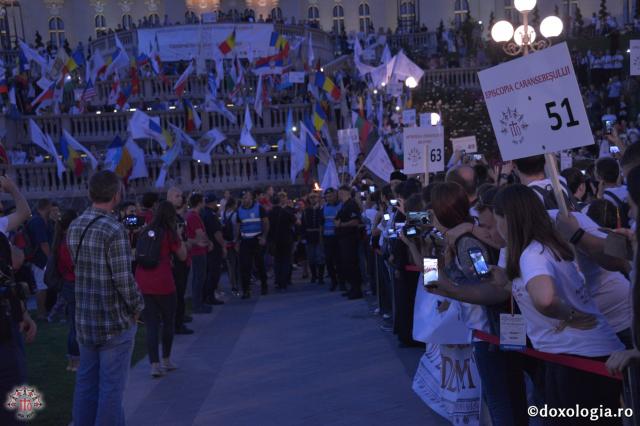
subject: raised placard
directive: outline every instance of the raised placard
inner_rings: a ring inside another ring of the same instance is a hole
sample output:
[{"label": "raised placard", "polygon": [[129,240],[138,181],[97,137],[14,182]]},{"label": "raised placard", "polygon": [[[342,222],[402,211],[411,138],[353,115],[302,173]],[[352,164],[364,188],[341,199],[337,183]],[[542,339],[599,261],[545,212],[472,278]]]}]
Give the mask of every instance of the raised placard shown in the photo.
[{"label": "raised placard", "polygon": [[452,148],[453,152],[458,151],[468,153],[474,153],[478,152],[476,137],[474,136],[467,136],[465,137],[455,138],[451,138]]},{"label": "raised placard", "polygon": [[421,174],[429,172],[437,172],[444,171],[444,134],[442,126],[431,126],[429,127],[408,127],[403,130],[404,173],[409,174]]}]

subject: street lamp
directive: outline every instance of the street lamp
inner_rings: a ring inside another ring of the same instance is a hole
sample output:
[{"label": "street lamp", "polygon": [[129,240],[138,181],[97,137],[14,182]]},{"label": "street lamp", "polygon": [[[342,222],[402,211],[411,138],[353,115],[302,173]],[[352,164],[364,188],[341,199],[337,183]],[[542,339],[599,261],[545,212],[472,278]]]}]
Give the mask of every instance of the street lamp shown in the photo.
[{"label": "street lamp", "polygon": [[529,25],[528,17],[530,12],[536,7],[536,0],[514,0],[514,7],[521,13],[523,24],[514,30],[512,24],[506,20],[502,20],[495,23],[491,30],[491,38],[496,42],[503,43],[503,49],[505,53],[511,56],[517,56],[521,54],[527,55],[530,50],[534,52],[550,46],[551,42],[549,38],[556,37],[562,33],[563,27],[562,20],[556,16],[547,16],[541,23],[539,31],[544,38],[536,40],[537,34],[534,28]]}]

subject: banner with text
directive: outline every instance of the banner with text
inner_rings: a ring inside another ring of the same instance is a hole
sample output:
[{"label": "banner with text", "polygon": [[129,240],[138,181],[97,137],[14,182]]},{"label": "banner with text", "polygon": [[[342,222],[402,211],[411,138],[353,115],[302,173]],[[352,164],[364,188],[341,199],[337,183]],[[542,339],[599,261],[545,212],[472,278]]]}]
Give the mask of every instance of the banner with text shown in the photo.
[{"label": "banner with text", "polygon": [[408,127],[403,130],[404,170],[404,174],[419,174],[444,171],[444,132],[442,126],[430,126],[428,127]]},{"label": "banner with text", "polygon": [[468,154],[472,153],[476,153],[478,151],[476,137],[474,136],[466,136],[468,137],[452,138],[451,137],[452,149],[453,152],[457,151],[464,152]]},{"label": "banner with text", "polygon": [[[235,29],[236,33],[236,44],[233,50],[240,58],[252,57],[256,58],[266,56],[275,52],[275,48],[269,46],[271,35],[274,29],[273,24],[245,23],[236,25],[231,24],[203,24],[199,25],[167,27],[137,30],[139,52],[148,54],[157,37],[161,60],[168,62],[198,58],[213,59],[214,55],[222,55],[217,46],[228,38]],[[248,53],[252,50],[252,56]]]},{"label": "banner with text", "polygon": [[640,40],[630,40],[630,47],[629,45],[630,53],[630,75],[635,76],[640,74]]},{"label": "banner with text", "polygon": [[594,143],[589,123],[566,42],[499,65],[478,73],[482,89],[502,158],[504,161],[590,145]]}]

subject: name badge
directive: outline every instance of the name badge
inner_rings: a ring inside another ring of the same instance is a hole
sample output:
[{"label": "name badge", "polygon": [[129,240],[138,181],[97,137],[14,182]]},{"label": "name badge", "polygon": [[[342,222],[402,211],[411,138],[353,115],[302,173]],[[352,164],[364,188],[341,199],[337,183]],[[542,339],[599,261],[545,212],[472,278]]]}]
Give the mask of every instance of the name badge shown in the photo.
[{"label": "name badge", "polygon": [[526,345],[526,323],[524,317],[520,314],[500,314],[500,346],[501,350],[514,351],[520,351],[524,349]]}]

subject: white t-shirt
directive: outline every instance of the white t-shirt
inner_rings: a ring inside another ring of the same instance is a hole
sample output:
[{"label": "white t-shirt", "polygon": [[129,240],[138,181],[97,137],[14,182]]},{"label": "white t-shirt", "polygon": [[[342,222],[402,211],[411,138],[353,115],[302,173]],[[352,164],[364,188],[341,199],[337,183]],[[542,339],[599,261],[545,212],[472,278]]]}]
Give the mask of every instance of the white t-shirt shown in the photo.
[{"label": "white t-shirt", "polygon": [[624,202],[628,202],[629,194],[626,185],[621,185],[619,186],[605,189],[602,197],[610,201],[615,205],[618,206],[618,202],[612,197],[605,192],[610,192],[616,196],[620,201]]},{"label": "white t-shirt", "polygon": [[[527,333],[535,349],[545,352],[571,354],[589,357],[596,357],[607,356],[616,351],[624,350],[624,346],[617,337],[614,332],[596,306],[575,263],[568,261],[557,261],[552,252],[544,247],[538,241],[534,241],[525,248],[520,258],[521,276],[513,280],[512,293],[526,321]],[[552,276],[558,296],[571,306],[580,311],[597,316],[599,325],[590,330],[581,330],[570,327],[566,327],[560,331],[555,330],[562,321],[545,316],[536,309],[527,290],[527,285],[532,279],[542,275]]]},{"label": "white t-shirt", "polygon": [[[531,188],[531,187],[536,186],[541,188],[545,190],[548,190],[552,188],[552,184],[549,178],[544,179],[530,182],[527,186]],[[564,193],[568,196],[567,189],[566,191],[565,185],[567,185],[565,177],[559,176],[559,179],[562,185],[561,188]],[[536,194],[540,199],[540,200],[544,202],[544,200],[541,194],[534,190]]]},{"label": "white t-shirt", "polygon": [[[580,251],[576,250],[576,261],[584,277],[592,297],[598,309],[602,313],[613,330],[619,332],[630,327],[632,315],[631,294],[631,284],[621,273],[606,270]],[[585,214],[573,212],[580,226],[587,233],[600,238],[606,238],[606,234],[600,231],[598,224]],[[551,219],[555,222],[559,210],[548,210]]]}]

